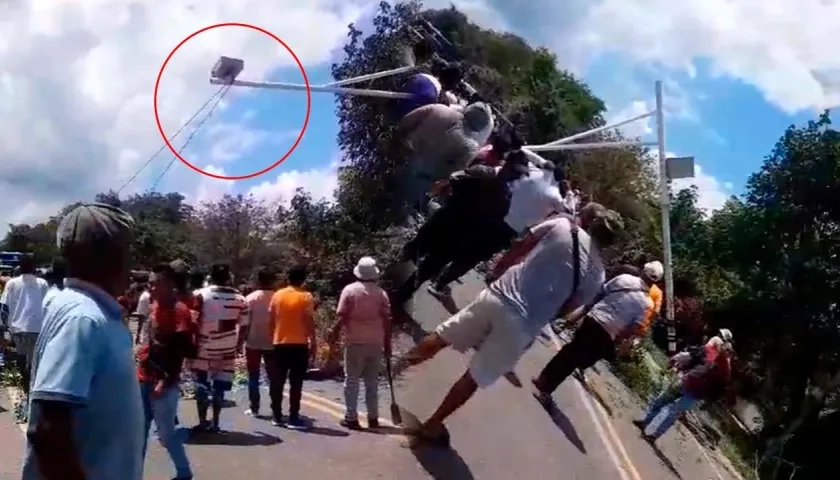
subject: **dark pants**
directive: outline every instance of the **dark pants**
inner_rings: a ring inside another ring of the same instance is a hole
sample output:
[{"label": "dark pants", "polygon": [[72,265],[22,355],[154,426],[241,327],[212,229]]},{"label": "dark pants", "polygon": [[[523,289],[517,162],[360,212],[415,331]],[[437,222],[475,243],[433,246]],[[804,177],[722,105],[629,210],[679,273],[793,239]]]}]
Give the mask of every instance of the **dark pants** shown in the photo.
[{"label": "dark pants", "polygon": [[592,366],[598,361],[604,359],[613,360],[616,354],[613,340],[607,332],[592,317],[586,316],[581,323],[570,342],[563,346],[560,350],[543,369],[537,379],[537,384],[543,393],[553,393],[565,379],[577,368],[583,370]]},{"label": "dark pants", "polygon": [[248,348],[246,347],[245,353],[246,359],[246,366],[248,378],[248,392],[249,396],[250,410],[255,414],[259,411],[261,398],[260,393],[260,389],[261,363],[264,362],[267,375],[270,383],[276,378],[277,370],[277,366],[274,360],[273,350],[263,350]]},{"label": "dark pants", "polygon": [[287,378],[290,384],[289,401],[289,420],[299,418],[303,382],[309,365],[309,349],[307,345],[295,344],[274,345],[273,355],[276,368],[276,378],[270,378],[270,386],[271,408],[274,418],[278,421],[282,419],[282,403],[284,390]]},{"label": "dark pants", "polygon": [[507,249],[518,234],[504,222],[495,222],[484,226],[476,226],[468,236],[470,239],[461,252],[457,252],[451,262],[445,266],[435,280],[434,285],[436,289],[441,290],[467,273],[482,262],[488,260],[501,251]]}]

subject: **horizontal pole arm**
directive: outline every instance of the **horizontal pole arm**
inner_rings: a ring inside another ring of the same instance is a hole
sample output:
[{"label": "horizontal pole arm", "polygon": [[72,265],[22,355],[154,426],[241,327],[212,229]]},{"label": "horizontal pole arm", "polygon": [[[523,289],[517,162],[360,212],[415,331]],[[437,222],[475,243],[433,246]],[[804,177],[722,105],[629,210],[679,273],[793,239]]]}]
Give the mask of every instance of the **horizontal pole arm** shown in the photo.
[{"label": "horizontal pole arm", "polygon": [[[324,86],[309,86],[308,90],[312,92],[321,93],[332,93],[342,95],[347,95],[373,97],[395,99],[407,99],[413,96],[407,93],[386,91]],[[215,78],[211,78],[210,83],[216,85],[228,85],[244,87],[282,90],[303,91],[307,91],[307,86],[303,84],[297,84],[277,82],[261,82],[237,80],[231,81],[225,79]]]},{"label": "horizontal pole arm", "polygon": [[617,141],[613,142],[602,142],[590,143],[554,145],[550,144],[542,145],[527,145],[522,148],[527,149],[533,152],[569,151],[576,150],[599,149],[634,147],[645,147],[657,145],[654,142],[623,141]]},{"label": "horizontal pole arm", "polygon": [[594,135],[605,131],[614,129],[636,121],[651,117],[655,115],[656,111],[654,110],[629,119],[606,125],[599,127],[567,137],[545,144],[546,145],[561,145],[570,143],[580,139]]},{"label": "horizontal pole arm", "polygon": [[324,87],[338,87],[345,86],[386,77],[414,71],[417,68],[413,66],[406,66],[399,68],[377,72],[332,82],[320,85]]}]

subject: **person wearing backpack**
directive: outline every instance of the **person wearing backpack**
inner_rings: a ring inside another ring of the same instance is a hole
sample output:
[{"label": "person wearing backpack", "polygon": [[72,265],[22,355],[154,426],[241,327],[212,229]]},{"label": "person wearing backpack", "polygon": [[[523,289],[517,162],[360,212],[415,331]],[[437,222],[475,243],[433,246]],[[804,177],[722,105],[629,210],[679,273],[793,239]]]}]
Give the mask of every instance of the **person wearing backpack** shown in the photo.
[{"label": "person wearing backpack", "polygon": [[451,388],[432,416],[420,426],[407,432],[417,445],[449,446],[449,434],[443,422],[473,396],[477,389],[489,387],[501,377],[512,372],[519,359],[542,330],[560,312],[564,314],[592,301],[602,286],[605,274],[599,251],[613,242],[623,224],[617,213],[593,202],[581,214],[581,227],[562,216],[535,225],[524,238],[516,243],[497,264],[488,279],[490,284],[471,303],[437,327],[396,363],[395,372],[426,362],[448,346],[462,353],[475,349],[467,370]]},{"label": "person wearing backpack", "polygon": [[[655,441],[668,431],[682,414],[692,409],[702,401],[713,402],[725,397],[731,385],[731,331],[723,329],[724,335],[728,332],[730,341],[724,341],[719,337],[712,338],[719,340],[700,348],[692,358],[693,362],[688,363],[686,371],[670,386],[661,393],[649,404],[643,419],[633,421],[634,425],[641,430],[643,438],[651,442]],[[650,434],[648,431],[657,417],[663,417]]]},{"label": "person wearing backpack", "polygon": [[614,360],[620,352],[629,348],[633,338],[640,334],[647,311],[653,308],[653,302],[648,294],[650,287],[649,281],[631,274],[619,274],[604,285],[602,291],[590,306],[585,306],[572,313],[565,321],[575,323],[582,318],[570,342],[563,346],[533,381],[535,389],[534,396],[546,409],[554,407],[552,395],[562,382],[577,369],[583,371],[592,366],[599,360]]}]

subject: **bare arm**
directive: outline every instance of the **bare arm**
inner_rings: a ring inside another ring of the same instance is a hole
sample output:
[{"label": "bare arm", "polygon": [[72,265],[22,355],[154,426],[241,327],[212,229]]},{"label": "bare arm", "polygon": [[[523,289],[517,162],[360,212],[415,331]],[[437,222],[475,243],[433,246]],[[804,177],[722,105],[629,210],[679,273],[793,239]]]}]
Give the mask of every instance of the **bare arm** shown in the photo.
[{"label": "bare arm", "polygon": [[39,470],[45,480],[85,480],[87,477],[80,462],[78,449],[74,440],[72,414],[74,405],[66,402],[56,401],[37,400],[33,399],[32,404],[30,421],[26,435],[32,447]]}]

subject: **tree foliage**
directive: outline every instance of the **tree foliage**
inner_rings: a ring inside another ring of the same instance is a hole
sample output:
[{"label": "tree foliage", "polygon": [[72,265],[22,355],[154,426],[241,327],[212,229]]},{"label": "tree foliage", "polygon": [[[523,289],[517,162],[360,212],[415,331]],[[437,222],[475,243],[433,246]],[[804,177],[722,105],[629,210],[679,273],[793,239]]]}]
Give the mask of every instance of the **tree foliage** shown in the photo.
[{"label": "tree foliage", "polygon": [[[840,328],[836,299],[840,280],[840,184],[840,137],[826,114],[802,127],[788,127],[757,173],[750,178],[743,199],[732,199],[712,214],[699,208],[696,188],[672,194],[671,220],[678,329],[683,337],[699,341],[704,326],[731,328],[737,341],[739,387],[743,395],[760,400],[766,420],[765,436],[772,437],[787,429],[797,434],[801,446],[838,417],[831,402],[836,398]],[[271,265],[283,270],[292,263],[307,262],[312,270],[312,284],[322,301],[331,302],[351,277],[352,265],[363,255],[374,255],[383,263],[391,261],[405,237],[401,226],[405,216],[396,181],[407,161],[391,148],[396,123],[389,100],[342,96],[335,103],[340,128],[337,140],[343,154],[336,202],[316,201],[300,190],[288,205],[270,205],[248,196],[226,196],[213,202],[190,206],[181,194],[148,192],[121,199],[113,192],[104,192],[96,200],[120,204],[139,221],[133,252],[138,268],[179,257],[201,267],[220,260],[230,263],[239,277],[246,279],[257,265]],[[429,21],[448,38],[467,70],[467,80],[516,125],[519,134],[530,143],[543,143],[604,124],[604,105],[581,80],[557,67],[557,60],[549,50],[533,47],[515,35],[481,29],[455,8],[428,11],[416,0],[395,4],[381,2],[371,32],[362,32],[350,24],[343,59],[331,68],[336,80],[402,66],[403,51],[413,40],[408,26],[420,18]],[[626,217],[627,235],[620,245],[604,253],[609,267],[661,258],[660,210],[656,190],[658,179],[650,152],[628,148],[559,154],[549,159],[569,163],[572,182],[588,197],[620,212]],[[42,263],[55,254],[55,230],[60,217],[75,205],[70,205],[50,219],[34,225],[12,225],[1,245],[3,249],[32,251]],[[363,87],[396,91],[404,78],[392,77],[369,82]],[[807,388],[819,387],[829,394],[819,398],[806,396]],[[799,463],[805,462],[807,447],[789,453]],[[621,139],[616,132],[607,132],[591,140]]]}]

